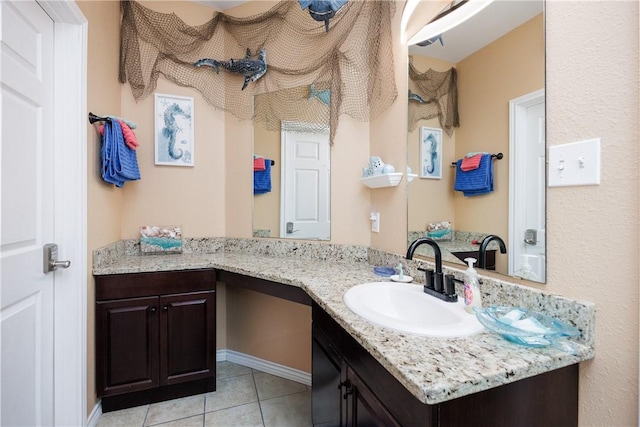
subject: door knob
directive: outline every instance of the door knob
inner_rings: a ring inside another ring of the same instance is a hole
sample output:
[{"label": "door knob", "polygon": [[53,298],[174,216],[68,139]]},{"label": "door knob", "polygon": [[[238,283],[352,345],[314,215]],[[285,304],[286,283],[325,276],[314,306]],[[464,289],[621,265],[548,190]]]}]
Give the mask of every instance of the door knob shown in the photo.
[{"label": "door knob", "polygon": [[58,261],[58,245],[56,244],[51,243],[43,245],[43,271],[45,274],[52,271],[55,271],[59,268],[69,268],[71,264],[71,261]]}]

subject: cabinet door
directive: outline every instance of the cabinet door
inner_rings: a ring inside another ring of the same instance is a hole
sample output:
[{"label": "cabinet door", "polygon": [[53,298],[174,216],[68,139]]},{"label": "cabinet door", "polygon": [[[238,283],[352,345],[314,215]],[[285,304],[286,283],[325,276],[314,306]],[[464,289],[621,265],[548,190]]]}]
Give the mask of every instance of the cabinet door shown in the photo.
[{"label": "cabinet door", "polygon": [[312,417],[313,425],[317,427],[341,427],[345,425],[346,417],[345,393],[347,392],[346,384],[346,372],[342,359],[320,332],[313,330],[312,349]]},{"label": "cabinet door", "polygon": [[97,388],[99,397],[108,396],[129,392],[143,390],[155,387],[159,385],[158,368],[158,297],[146,297],[102,302],[96,302],[96,352]]},{"label": "cabinet door", "polygon": [[160,319],[160,374],[163,385],[168,385],[215,376],[216,345],[215,316],[215,291],[205,291],[164,296],[160,297],[161,314]]},{"label": "cabinet door", "polygon": [[348,425],[356,427],[389,427],[400,426],[382,403],[365,384],[359,376],[349,367],[347,367],[347,374],[349,386],[349,408],[350,416],[348,421]]}]

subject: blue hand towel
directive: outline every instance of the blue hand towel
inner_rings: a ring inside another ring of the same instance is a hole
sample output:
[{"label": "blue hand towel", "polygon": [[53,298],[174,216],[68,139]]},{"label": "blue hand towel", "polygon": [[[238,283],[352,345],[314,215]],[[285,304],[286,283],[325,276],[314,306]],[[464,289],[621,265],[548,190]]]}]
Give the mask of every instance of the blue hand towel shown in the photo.
[{"label": "blue hand towel", "polygon": [[493,179],[493,162],[490,154],[483,154],[478,168],[470,171],[464,171],[461,169],[462,159],[458,160],[456,164],[456,175],[455,179],[454,190],[458,191],[462,191],[465,196],[475,196],[489,193],[494,190]]},{"label": "blue hand towel", "polygon": [[264,159],[264,163],[265,169],[260,171],[254,170],[254,194],[262,194],[267,193],[271,191],[271,161],[268,159]]},{"label": "blue hand towel", "polygon": [[123,187],[125,181],[140,179],[140,173],[138,168],[136,151],[129,148],[125,143],[120,124],[117,120],[107,120],[104,126],[104,132],[102,140],[101,154],[102,168],[101,173],[103,180],[119,187]]}]

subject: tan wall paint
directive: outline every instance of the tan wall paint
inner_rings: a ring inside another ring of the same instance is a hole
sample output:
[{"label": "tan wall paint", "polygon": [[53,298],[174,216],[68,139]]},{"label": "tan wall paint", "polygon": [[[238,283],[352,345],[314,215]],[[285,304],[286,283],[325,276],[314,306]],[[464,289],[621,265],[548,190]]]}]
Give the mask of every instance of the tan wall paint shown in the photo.
[{"label": "tan wall paint", "polygon": [[[456,158],[462,158],[467,152],[484,151],[495,153],[502,152],[506,157],[502,160],[493,160],[495,191],[487,195],[466,198],[459,192],[454,192],[454,197],[456,216],[455,229],[500,235],[506,242],[508,237],[509,187],[509,100],[526,94],[544,88],[544,35],[542,14],[534,18],[457,64],[458,74],[460,126],[456,131]],[[498,268],[502,271],[508,270],[505,265]],[[498,261],[507,261],[499,256]]]},{"label": "tan wall paint", "polygon": [[[95,299],[91,250],[121,239],[121,213],[123,205],[122,191],[103,182],[100,175],[100,138],[95,127],[89,126],[86,140],[87,148],[87,226],[88,231],[87,242],[88,251],[87,304],[87,414],[91,411],[96,403],[95,378],[94,303]],[[78,5],[90,24],[88,29],[87,86],[87,110],[99,115],[110,114],[120,115],[120,85],[117,80],[118,70],[119,41],[118,39],[120,20],[119,4],[111,1],[96,1],[89,3],[80,1]]]},{"label": "tan wall paint", "polygon": [[281,133],[278,131],[269,131],[262,126],[256,125],[254,128],[254,153],[262,156],[268,159],[274,160],[275,164],[271,166],[271,192],[253,196],[253,229],[270,230],[270,237],[278,237],[280,225],[280,197],[282,164],[281,159]]},{"label": "tan wall paint", "polygon": [[[406,145],[407,117],[408,111],[407,92],[408,82],[407,67],[408,49],[398,30],[392,31],[393,61],[396,76],[397,100],[380,117],[373,120],[370,124],[370,155],[376,155],[381,157],[385,163],[390,163],[395,167],[397,172],[406,173],[398,187],[371,189],[370,193],[372,210],[380,212],[380,233],[371,233],[371,246],[380,249],[403,254],[407,246],[406,238],[407,226],[407,203],[406,168],[407,164]],[[396,1],[396,13],[393,19],[392,29],[400,28],[404,1]],[[360,154],[349,159],[360,159],[364,156]],[[371,223],[367,220],[366,226],[370,231]],[[363,217],[370,218],[366,210]],[[363,222],[360,216],[357,223]],[[369,162],[365,161],[364,167]]]},{"label": "tan wall paint", "polygon": [[[537,287],[556,293],[595,302],[597,309],[596,358],[581,365],[580,424],[584,426],[625,426],[638,424],[638,247],[639,227],[638,184],[638,2],[569,2],[551,1],[546,4],[548,143],[553,145],[585,138],[602,137],[602,185],[594,187],[555,188],[548,191],[548,283]],[[372,133],[383,131],[369,149],[369,126],[343,119],[332,154],[334,167],[347,170],[339,183],[344,192],[334,192],[332,210],[334,242],[387,247],[380,242],[371,240],[367,218],[371,201],[391,206],[402,204],[390,190],[368,190],[358,182],[361,167],[371,152],[388,157],[388,162],[401,164],[406,144],[399,120],[406,121],[399,113],[384,119],[378,128],[372,124]],[[119,7],[117,2],[78,2],[89,23],[89,56],[88,107],[96,113],[117,113],[120,103],[117,79],[119,16]],[[224,121],[224,207],[224,235],[246,237],[251,235],[251,197],[239,194],[250,194],[251,184],[250,162],[241,162],[252,154],[252,147],[237,143],[251,136],[236,119],[227,117]],[[88,210],[89,250],[133,234],[138,224],[121,224],[122,196],[128,189],[118,190],[105,186],[96,176],[96,151],[89,149]],[[88,358],[87,363],[88,411],[92,410],[95,403],[93,356],[93,280],[88,278]],[[382,217],[383,231],[386,222],[406,224],[406,210],[390,208]],[[399,93],[406,78],[406,49],[396,53]],[[392,244],[394,253],[404,253],[404,231],[394,230],[402,237]],[[158,2],[169,10],[189,8],[186,3]],[[149,197],[156,188],[143,176],[143,182],[151,186],[139,197]],[[88,144],[95,144],[95,135],[89,131]],[[195,232],[209,226],[196,224]]]},{"label": "tan wall paint", "polygon": [[[408,216],[408,231],[425,231],[428,223],[443,221],[452,221],[455,228],[455,207],[453,201],[453,185],[456,171],[448,165],[455,160],[455,149],[457,130],[450,136],[443,131],[442,136],[442,179],[436,179],[420,178],[421,163],[420,152],[420,145],[421,141],[420,130],[423,126],[443,129],[437,117],[429,120],[420,120],[417,127],[412,131],[408,133],[407,146],[408,163],[413,173],[418,175],[408,186],[409,201]],[[455,64],[449,62],[426,57],[419,55],[413,55],[413,66],[420,72],[425,72],[430,69],[443,72],[452,68]]]},{"label": "tan wall paint", "polygon": [[311,307],[263,294],[243,289],[227,286],[227,323],[228,327],[227,344],[228,349],[251,355],[283,365],[311,373]]},{"label": "tan wall paint", "polygon": [[602,138],[601,184],[597,186],[549,188],[547,192],[547,240],[548,281],[545,289],[559,294],[594,302],[596,306],[596,357],[591,361],[581,364],[580,387],[580,424],[584,426],[630,426],[638,424],[638,354],[639,224],[638,121],[639,35],[638,2],[619,2],[549,1],[547,5],[546,31],[547,37],[547,138],[549,146],[591,138]]}]

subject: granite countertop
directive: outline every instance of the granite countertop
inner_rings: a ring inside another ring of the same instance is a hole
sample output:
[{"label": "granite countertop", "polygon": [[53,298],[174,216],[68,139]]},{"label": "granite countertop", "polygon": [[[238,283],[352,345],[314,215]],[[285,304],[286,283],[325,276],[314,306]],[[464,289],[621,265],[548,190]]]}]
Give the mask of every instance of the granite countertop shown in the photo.
[{"label": "granite countertop", "polygon": [[[194,252],[166,255],[135,255],[135,241],[125,241],[94,251],[94,275],[214,268],[302,288],[422,403],[436,404],[594,358],[594,335],[595,309],[592,303],[576,301],[523,286],[486,277],[481,288],[485,305],[519,305],[546,313],[576,325],[584,333],[578,341],[579,353],[572,355],[552,348],[532,349],[510,343],[499,335],[486,331],[467,337],[449,339],[418,336],[399,332],[375,325],[353,313],[343,302],[343,293],[356,284],[386,280],[373,274],[372,265],[395,265],[402,262],[408,275],[428,262],[417,260],[409,261],[400,256],[369,248],[311,243],[281,242],[263,239],[209,239]],[[458,275],[461,271],[448,269],[450,273]]]}]

